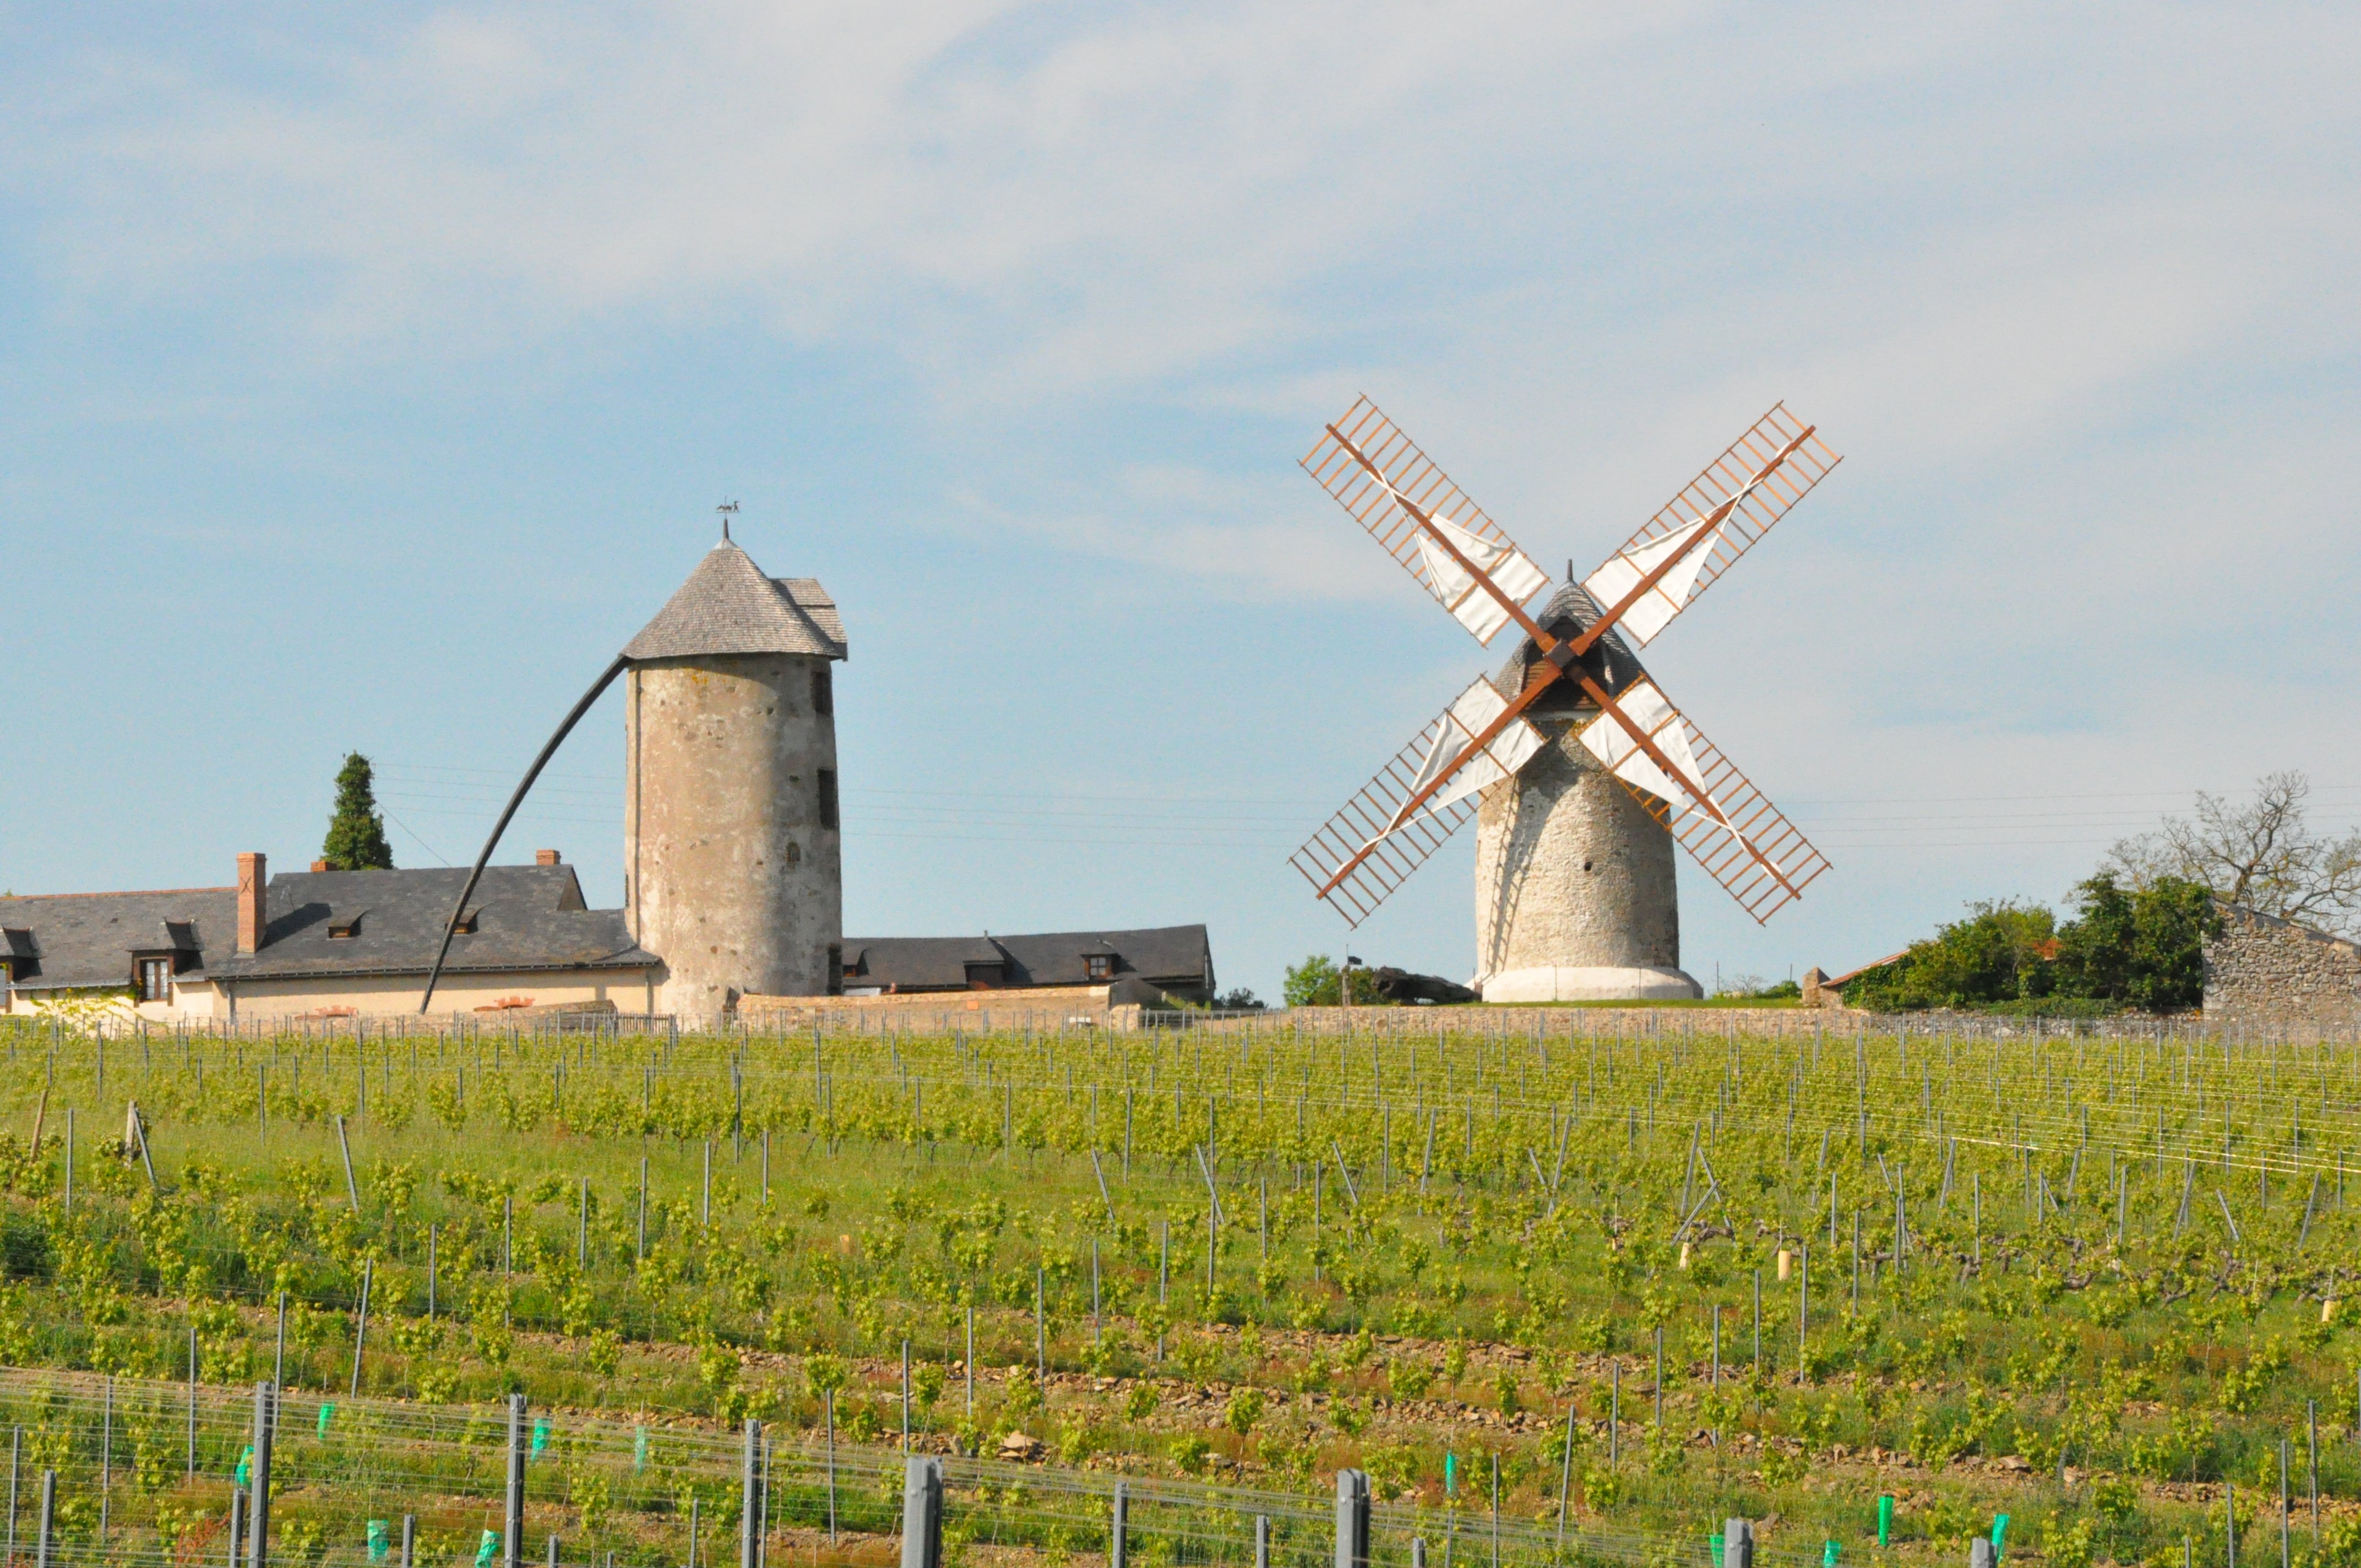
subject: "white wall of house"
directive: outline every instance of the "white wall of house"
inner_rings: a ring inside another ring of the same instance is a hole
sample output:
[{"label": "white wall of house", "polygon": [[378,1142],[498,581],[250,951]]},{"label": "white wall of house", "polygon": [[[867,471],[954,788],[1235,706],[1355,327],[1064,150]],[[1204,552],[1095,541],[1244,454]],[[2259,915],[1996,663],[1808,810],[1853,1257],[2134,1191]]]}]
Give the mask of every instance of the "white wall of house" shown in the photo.
[{"label": "white wall of house", "polygon": [[[437,1014],[466,1013],[506,1003],[544,1006],[588,1002],[609,1002],[621,1013],[653,1012],[655,986],[652,974],[634,969],[445,974],[438,981],[432,1010]],[[235,983],[235,1014],[241,1019],[295,1016],[333,1008],[350,1008],[364,1015],[415,1013],[423,986],[423,975],[359,978],[345,977],[241,981]],[[228,995],[217,985],[209,985],[209,1016],[226,1016],[232,1011]]]},{"label": "white wall of house", "polygon": [[[633,969],[446,974],[438,982],[433,1009],[436,1014],[467,1013],[506,1003],[542,1007],[588,1002],[609,1002],[621,1014],[653,1012],[657,983],[652,972]],[[334,1014],[348,1009],[362,1016],[415,1013],[423,983],[423,976],[248,980],[237,983],[235,1014],[242,1020]],[[170,1002],[135,1003],[127,994],[66,996],[21,990],[7,992],[0,1012],[17,1016],[45,1015],[52,1012],[82,1018],[96,1013],[127,1021],[135,1016],[154,1023],[228,1018],[232,1014],[229,996],[218,982],[175,983]]]}]

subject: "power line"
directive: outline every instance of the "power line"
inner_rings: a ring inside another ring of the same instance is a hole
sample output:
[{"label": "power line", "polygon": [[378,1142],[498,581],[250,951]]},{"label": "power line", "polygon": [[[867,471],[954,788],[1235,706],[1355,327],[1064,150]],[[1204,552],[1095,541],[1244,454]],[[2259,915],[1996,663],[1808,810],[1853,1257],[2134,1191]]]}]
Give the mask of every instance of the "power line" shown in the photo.
[{"label": "power line", "polygon": [[379,808],[385,816],[429,853],[447,867],[451,863],[447,857],[425,840],[404,822],[389,807],[380,803]]}]

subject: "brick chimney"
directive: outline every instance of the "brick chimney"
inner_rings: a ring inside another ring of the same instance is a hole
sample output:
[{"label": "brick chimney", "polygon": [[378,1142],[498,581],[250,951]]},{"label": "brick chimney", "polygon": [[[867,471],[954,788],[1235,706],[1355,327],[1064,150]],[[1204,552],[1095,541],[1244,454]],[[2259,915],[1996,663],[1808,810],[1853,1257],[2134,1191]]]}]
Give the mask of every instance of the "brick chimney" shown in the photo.
[{"label": "brick chimney", "polygon": [[267,881],[267,860],[263,852],[243,852],[237,855],[237,929],[235,952],[252,955],[259,949],[267,924],[265,898]]},{"label": "brick chimney", "polygon": [[311,863],[310,870],[313,873],[325,873],[331,869],[328,861],[324,859],[316,859]]},{"label": "brick chimney", "polygon": [[555,849],[542,849],[536,850],[535,863],[539,866],[554,866],[561,863],[561,852]]}]

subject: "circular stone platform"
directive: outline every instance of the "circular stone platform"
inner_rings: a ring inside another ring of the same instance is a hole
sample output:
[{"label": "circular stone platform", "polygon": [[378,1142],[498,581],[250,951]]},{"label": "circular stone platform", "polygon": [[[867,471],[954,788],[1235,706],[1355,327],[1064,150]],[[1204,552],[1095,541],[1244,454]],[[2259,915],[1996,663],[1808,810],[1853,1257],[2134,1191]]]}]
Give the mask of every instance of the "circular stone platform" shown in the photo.
[{"label": "circular stone platform", "polygon": [[1513,970],[1486,977],[1479,983],[1485,1003],[1538,1003],[1589,1001],[1662,1001],[1702,999],[1703,992],[1697,981],[1677,968],[1554,967]]}]

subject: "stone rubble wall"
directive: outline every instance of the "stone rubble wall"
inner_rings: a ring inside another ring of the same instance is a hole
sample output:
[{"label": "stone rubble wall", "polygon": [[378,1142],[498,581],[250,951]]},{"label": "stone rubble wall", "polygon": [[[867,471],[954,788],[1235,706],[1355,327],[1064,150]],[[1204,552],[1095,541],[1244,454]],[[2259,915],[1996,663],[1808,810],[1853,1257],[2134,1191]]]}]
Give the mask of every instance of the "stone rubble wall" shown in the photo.
[{"label": "stone rubble wall", "polygon": [[2209,1024],[2271,1027],[2304,1025],[2346,1028],[2361,1025],[2361,945],[2289,921],[2224,904],[2222,932],[2205,944],[2204,1016]]},{"label": "stone rubble wall", "polygon": [[818,1021],[826,1028],[862,1032],[895,1029],[918,1031],[1048,1029],[1082,1023],[1109,1027],[1137,1026],[1139,1008],[1110,1007],[1107,984],[1073,987],[1016,987],[982,990],[884,993],[869,996],[746,995],[738,998],[735,1018],[759,1030],[807,1029]]}]

